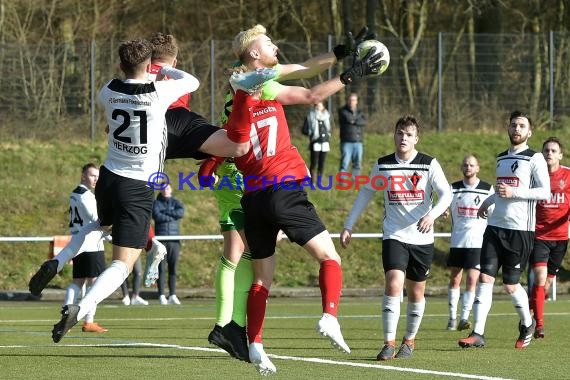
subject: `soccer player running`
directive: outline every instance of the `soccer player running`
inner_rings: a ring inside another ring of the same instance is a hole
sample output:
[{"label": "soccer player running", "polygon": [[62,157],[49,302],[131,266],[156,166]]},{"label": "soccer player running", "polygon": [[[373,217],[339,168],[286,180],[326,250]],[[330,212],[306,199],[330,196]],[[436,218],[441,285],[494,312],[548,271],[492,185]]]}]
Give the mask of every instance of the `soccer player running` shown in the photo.
[{"label": "soccer player running", "polygon": [[[262,334],[267,302],[275,268],[275,246],[279,230],[283,230],[290,240],[303,248],[320,263],[319,281],[322,297],[322,316],[317,325],[317,331],[330,339],[332,345],[349,354],[350,350],[343,338],[337,318],[342,282],[341,260],[336,250],[329,233],[317,214],[300,183],[309,176],[306,165],[298,151],[291,143],[283,105],[296,104],[313,104],[343,89],[345,85],[366,75],[378,72],[381,65],[381,54],[372,49],[362,60],[356,60],[352,67],[338,77],[319,84],[309,89],[295,86],[285,86],[271,79],[253,98],[239,89],[233,98],[233,108],[228,121],[228,137],[236,142],[251,141],[253,146],[246,155],[235,159],[236,165],[245,177],[245,193],[241,201],[245,215],[244,228],[254,266],[254,281],[251,287],[247,304],[247,334],[249,341],[249,360],[263,376],[276,373],[276,368],[265,353],[262,338]],[[281,76],[285,77],[293,72],[285,66],[277,66],[277,47],[266,34],[266,30],[261,24],[240,33],[234,38],[234,51],[248,71],[266,67],[276,67]],[[314,66],[308,66],[297,72],[294,77],[313,74],[337,60],[330,52],[328,56],[315,58]]]},{"label": "soccer player running", "polygon": [[[358,218],[378,190],[384,190],[384,206],[385,212],[383,224],[382,260],[385,273],[385,286],[382,304],[382,316],[384,344],[377,356],[377,360],[390,360],[394,358],[410,358],[415,348],[415,341],[425,309],[425,293],[426,281],[434,255],[434,233],[433,228],[435,219],[445,212],[452,200],[450,186],[438,161],[434,158],[416,150],[421,127],[417,119],[409,115],[401,118],[395,123],[394,134],[395,152],[378,159],[370,174],[371,181],[361,189],[344,224],[344,228],[341,234],[341,244],[345,249],[350,242],[353,228]],[[398,351],[396,352],[396,334],[400,313],[400,298],[405,282],[408,300],[406,331]],[[434,193],[438,196],[437,202],[433,204]]]},{"label": "soccer player running", "polygon": [[113,261],[97,280],[78,305],[68,304],[61,309],[62,318],[52,329],[52,339],[56,343],[81,319],[100,302],[111,294],[124,282],[140,254],[142,248],[146,246],[153,201],[153,191],[148,182],[152,174],[162,171],[167,140],[165,114],[169,105],[183,94],[194,91],[199,87],[199,80],[187,73],[165,65],[161,70],[161,75],[167,75],[174,80],[153,83],[147,81],[151,61],[152,45],[147,40],[139,39],[122,43],[119,47],[120,66],[126,80],[113,79],[99,91],[99,100],[105,111],[106,121],[109,128],[107,157],[100,171],[100,177],[95,190],[99,220],[97,229],[113,227]]},{"label": "soccer player running", "polygon": [[560,162],[563,156],[563,145],[557,137],[550,137],[543,142],[542,153],[546,161],[550,178],[551,195],[549,199],[539,201],[536,206],[536,232],[533,250],[529,261],[534,273],[534,284],[531,291],[530,308],[534,313],[534,317],[536,321],[535,338],[544,338],[544,314],[545,294],[548,294],[548,290],[560,267],[567,250],[569,225],[568,219],[570,215],[570,168],[561,165]]},{"label": "soccer player running", "polygon": [[519,317],[519,336],[515,343],[515,348],[522,349],[528,346],[534,333],[536,324],[530,313],[527,293],[520,283],[521,274],[524,270],[532,251],[535,237],[535,209],[537,200],[547,200],[550,195],[550,184],[547,165],[543,155],[530,149],[527,143],[532,134],[532,121],[529,116],[519,111],[514,111],[510,114],[508,129],[510,148],[497,156],[495,193],[484,201],[479,209],[478,216],[487,219],[488,207],[494,203],[495,207],[488,220],[483,239],[481,254],[481,272],[477,286],[473,310],[474,318],[474,327],[469,336],[458,341],[460,347],[482,347],[486,344],[484,335],[485,325],[492,303],[493,287],[498,271],[502,266],[502,272],[504,288],[509,295]]},{"label": "soccer player running", "polygon": [[[453,197],[450,208],[451,212],[445,211],[444,218],[451,214],[451,233],[450,250],[447,265],[450,269],[450,279],[448,289],[449,313],[448,330],[466,330],[471,328],[469,317],[475,297],[475,290],[480,271],[480,254],[483,236],[487,223],[486,219],[477,217],[479,207],[485,199],[495,192],[492,185],[479,179],[477,175],[480,169],[478,159],[473,155],[467,155],[462,162],[463,179],[450,184]],[[457,309],[460,297],[460,286],[464,269],[466,273],[466,280],[465,291],[462,297],[462,305],[459,323],[457,323]]]}]

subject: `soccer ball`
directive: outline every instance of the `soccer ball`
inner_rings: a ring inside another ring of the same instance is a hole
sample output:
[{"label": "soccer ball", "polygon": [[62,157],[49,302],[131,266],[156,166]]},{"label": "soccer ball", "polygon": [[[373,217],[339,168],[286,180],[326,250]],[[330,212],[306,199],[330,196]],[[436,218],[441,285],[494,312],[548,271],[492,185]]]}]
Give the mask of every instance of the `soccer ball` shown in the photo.
[{"label": "soccer ball", "polygon": [[366,40],[359,44],[356,50],[356,54],[357,58],[361,59],[366,56],[368,52],[372,47],[376,47],[376,54],[383,51],[383,55],[381,59],[382,63],[381,67],[377,74],[380,75],[385,72],[389,65],[390,61],[390,54],[388,48],[382,43],[376,40]]}]

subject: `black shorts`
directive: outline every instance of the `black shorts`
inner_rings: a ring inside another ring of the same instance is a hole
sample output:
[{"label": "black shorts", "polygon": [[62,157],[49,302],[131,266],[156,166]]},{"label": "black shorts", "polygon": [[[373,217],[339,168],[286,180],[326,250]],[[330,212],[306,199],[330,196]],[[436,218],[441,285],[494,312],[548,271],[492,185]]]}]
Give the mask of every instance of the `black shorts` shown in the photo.
[{"label": "black shorts", "polygon": [[99,276],[105,269],[105,260],[104,251],[97,251],[93,252],[84,252],[74,258],[73,259],[73,279],[90,278],[94,278]]},{"label": "black shorts", "polygon": [[454,267],[466,269],[480,269],[480,258],[481,248],[450,248],[450,253],[448,257],[447,264],[448,267]]},{"label": "black shorts", "polygon": [[152,210],[154,190],[149,187],[147,182],[128,178],[117,175],[108,170],[105,166],[101,166],[99,178],[95,190],[98,215],[101,226],[112,226],[113,245],[132,248],[142,248],[146,246]]},{"label": "black shorts", "polygon": [[220,130],[218,126],[211,125],[203,116],[182,107],[170,109],[166,112],[166,117],[168,137],[168,144],[166,152],[166,159],[189,158],[193,158],[199,160],[210,157],[209,154],[203,153],[198,150],[202,145],[211,135]]},{"label": "black shorts", "polygon": [[552,276],[556,275],[561,266],[563,260],[566,254],[568,244],[568,240],[550,241],[535,239],[534,243],[534,247],[529,261],[533,267],[537,265],[535,264],[544,263],[548,266],[548,274]]},{"label": "black shorts", "polygon": [[241,202],[244,213],[244,230],[251,254],[253,259],[262,259],[272,256],[275,251],[277,234],[280,229],[288,236],[289,240],[303,246],[315,236],[326,230],[313,205],[308,199],[307,193],[303,189],[296,186],[290,190],[279,185],[243,194]]},{"label": "black shorts", "polygon": [[390,270],[400,270],[406,273],[406,278],[413,281],[420,282],[427,280],[434,254],[434,244],[420,245],[408,244],[392,239],[386,239],[382,241],[382,260],[385,273]]},{"label": "black shorts", "polygon": [[503,284],[512,285],[519,283],[521,274],[525,268],[533,248],[535,233],[532,231],[511,230],[488,225],[485,230],[481,252],[481,273],[494,277],[496,277],[499,270],[502,266],[503,280]]}]

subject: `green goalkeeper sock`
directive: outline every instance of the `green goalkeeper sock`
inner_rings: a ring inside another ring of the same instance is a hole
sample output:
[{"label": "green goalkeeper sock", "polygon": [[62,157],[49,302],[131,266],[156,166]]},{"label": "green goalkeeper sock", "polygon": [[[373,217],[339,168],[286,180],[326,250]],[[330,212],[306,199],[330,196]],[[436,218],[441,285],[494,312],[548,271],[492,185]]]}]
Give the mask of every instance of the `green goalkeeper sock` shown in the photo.
[{"label": "green goalkeeper sock", "polygon": [[221,256],[216,275],[215,285],[216,289],[216,325],[224,326],[231,321],[234,304],[234,280],[236,272],[236,265],[234,264],[223,256]]},{"label": "green goalkeeper sock", "polygon": [[234,298],[232,319],[240,326],[244,327],[246,324],[247,302],[250,288],[253,282],[254,274],[251,256],[248,252],[244,252],[237,266],[235,274],[235,283]]}]

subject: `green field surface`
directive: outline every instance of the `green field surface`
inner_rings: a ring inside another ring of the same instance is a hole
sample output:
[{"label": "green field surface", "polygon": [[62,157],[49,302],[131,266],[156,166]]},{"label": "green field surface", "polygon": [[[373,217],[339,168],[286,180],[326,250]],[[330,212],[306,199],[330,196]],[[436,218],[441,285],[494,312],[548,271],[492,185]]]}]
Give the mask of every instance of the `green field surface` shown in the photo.
[{"label": "green field surface", "polygon": [[[487,347],[478,349],[460,349],[457,344],[458,339],[467,336],[468,332],[447,331],[447,299],[428,297],[425,315],[416,342],[416,349],[412,359],[379,362],[375,359],[383,340],[381,331],[380,298],[344,298],[341,303],[340,321],[346,340],[353,352],[347,355],[333,349],[327,340],[316,334],[315,327],[321,311],[319,298],[270,298],[264,332],[264,345],[278,370],[273,379],[447,379],[453,378],[490,379],[557,379],[570,378],[567,361],[570,356],[567,327],[570,323],[570,297],[566,296],[546,304],[546,338],[532,341],[528,349],[516,350],[514,344],[518,334],[518,318],[509,299],[498,295],[493,304],[486,328]],[[179,306],[124,306],[115,300],[106,301],[98,308],[96,320],[110,330],[104,334],[83,333],[79,323],[57,345],[51,342],[51,327],[59,318],[60,304],[55,302],[0,302],[0,379],[244,379],[260,377],[251,364],[236,360],[207,342],[207,336],[214,324],[215,304],[212,299],[187,299]],[[401,340],[405,326],[405,303],[403,303],[398,335]]]}]

